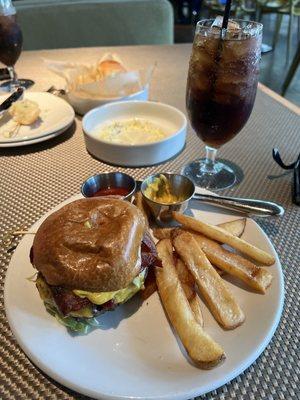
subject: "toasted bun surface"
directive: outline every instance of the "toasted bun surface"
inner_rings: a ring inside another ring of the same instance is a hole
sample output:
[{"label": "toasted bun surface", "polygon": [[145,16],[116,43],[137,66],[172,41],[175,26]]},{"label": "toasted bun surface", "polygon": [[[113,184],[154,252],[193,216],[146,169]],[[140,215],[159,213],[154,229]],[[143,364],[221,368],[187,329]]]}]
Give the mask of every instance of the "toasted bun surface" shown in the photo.
[{"label": "toasted bun surface", "polygon": [[114,291],[128,286],[140,270],[140,255],[141,241],[146,228],[145,220],[139,209],[130,203],[122,200],[110,198],[91,198],[87,199],[81,199],[68,204],[52,214],[43,222],[35,236],[33,244],[33,264],[43,275],[48,284],[90,291]]}]

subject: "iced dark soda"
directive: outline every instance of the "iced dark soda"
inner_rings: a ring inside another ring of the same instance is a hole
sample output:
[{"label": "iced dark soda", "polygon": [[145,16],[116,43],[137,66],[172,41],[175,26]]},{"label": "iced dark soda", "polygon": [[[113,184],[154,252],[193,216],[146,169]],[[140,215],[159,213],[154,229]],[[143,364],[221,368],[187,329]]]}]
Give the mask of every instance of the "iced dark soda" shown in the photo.
[{"label": "iced dark soda", "polygon": [[16,15],[0,15],[0,61],[7,66],[14,66],[19,57],[21,53],[22,47],[22,33],[20,28],[16,21]]},{"label": "iced dark soda", "polygon": [[20,87],[27,88],[35,83],[29,79],[18,79],[17,75],[14,68],[15,65],[20,56],[22,49],[23,38],[21,29],[16,19],[16,10],[11,0],[0,0],[0,62],[7,66],[9,72],[10,80],[1,83],[0,89],[9,92],[13,92]]},{"label": "iced dark soda", "polygon": [[189,68],[186,100],[187,108],[191,124],[198,136],[209,146],[217,148],[232,139],[245,125],[251,113],[255,99],[258,81],[261,40],[261,30],[248,21],[241,21],[233,24],[220,40],[221,29],[217,27],[212,27],[212,21],[208,20],[205,25],[198,24],[195,36]]}]

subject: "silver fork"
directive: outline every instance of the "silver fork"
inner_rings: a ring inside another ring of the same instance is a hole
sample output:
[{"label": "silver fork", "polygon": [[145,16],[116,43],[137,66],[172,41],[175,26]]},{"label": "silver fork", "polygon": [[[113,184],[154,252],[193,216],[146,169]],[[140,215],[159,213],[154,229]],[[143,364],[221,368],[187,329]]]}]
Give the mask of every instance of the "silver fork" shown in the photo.
[{"label": "silver fork", "polygon": [[63,89],[59,89],[55,88],[56,87],[52,85],[46,92],[53,94],[57,96],[65,96],[67,93],[67,91]]}]

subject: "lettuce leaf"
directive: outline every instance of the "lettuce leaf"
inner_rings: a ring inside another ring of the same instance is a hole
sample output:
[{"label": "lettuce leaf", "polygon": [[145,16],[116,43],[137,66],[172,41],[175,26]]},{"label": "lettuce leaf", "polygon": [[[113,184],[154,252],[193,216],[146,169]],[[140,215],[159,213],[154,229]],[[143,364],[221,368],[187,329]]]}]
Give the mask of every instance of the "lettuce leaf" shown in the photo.
[{"label": "lettuce leaf", "polygon": [[[36,278],[36,283],[40,296],[44,302],[45,307],[49,314],[56,318],[58,322],[66,327],[70,331],[85,335],[95,328],[100,326],[100,323],[96,317],[88,317],[89,311],[91,310],[81,310],[83,315],[87,315],[81,317],[79,311],[77,316],[70,316],[72,315],[65,316],[61,314],[57,308],[50,289],[48,285],[40,274]],[[92,303],[100,305],[103,304],[112,299],[117,303],[123,303],[133,296],[138,291],[143,288],[146,270],[144,270],[136,277],[128,287],[114,292],[105,292],[99,293],[77,290],[73,290],[74,293],[79,296],[88,298]]]},{"label": "lettuce leaf", "polygon": [[59,313],[59,312],[55,306],[48,302],[44,302],[46,310],[53,316],[55,317],[58,322],[66,327],[71,331],[76,332],[80,334],[86,334],[90,332],[93,328],[98,327],[100,326],[100,322],[95,318],[77,318],[68,316],[66,317]]}]

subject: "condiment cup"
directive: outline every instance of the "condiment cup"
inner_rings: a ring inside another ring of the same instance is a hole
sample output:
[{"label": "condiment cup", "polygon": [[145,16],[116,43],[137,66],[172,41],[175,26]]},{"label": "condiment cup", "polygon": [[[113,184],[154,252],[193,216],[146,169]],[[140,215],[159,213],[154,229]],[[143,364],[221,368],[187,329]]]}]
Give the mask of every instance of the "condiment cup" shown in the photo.
[{"label": "condiment cup", "polygon": [[[141,187],[141,192],[145,201],[150,208],[152,213],[159,224],[163,225],[172,221],[172,212],[175,211],[182,213],[187,209],[189,200],[193,197],[195,191],[195,187],[193,183],[190,179],[183,175],[170,173],[157,173],[159,174],[152,175],[148,177],[142,182]],[[160,203],[151,199],[144,194],[149,184],[154,182],[155,178],[160,178],[158,177],[162,174],[169,180],[170,186],[171,191],[174,195],[184,199],[176,203],[166,204]]]},{"label": "condiment cup", "polygon": [[124,173],[120,172],[107,172],[105,173],[97,174],[90,177],[85,181],[83,183],[81,187],[81,192],[84,197],[94,197],[99,190],[103,190],[107,189],[116,188],[128,189],[128,194],[121,197],[125,200],[130,201],[136,189],[136,182],[134,178]]},{"label": "condiment cup", "polygon": [[284,213],[284,209],[281,205],[268,201],[253,199],[219,196],[200,193],[195,193],[195,187],[193,182],[183,175],[167,173],[163,173],[170,183],[170,188],[172,193],[177,196],[184,199],[178,203],[164,204],[156,201],[146,196],[145,192],[149,184],[153,182],[155,178],[159,178],[160,174],[153,175],[147,178],[142,182],[141,189],[142,194],[145,201],[149,206],[157,222],[163,224],[172,222],[172,211],[184,212],[188,205],[188,201],[192,199],[199,202],[208,204],[225,209],[233,210],[233,211],[241,213],[243,215],[261,217],[282,216]]}]

